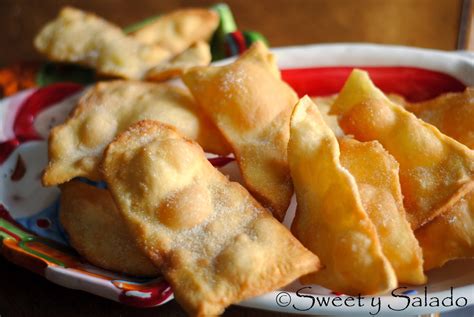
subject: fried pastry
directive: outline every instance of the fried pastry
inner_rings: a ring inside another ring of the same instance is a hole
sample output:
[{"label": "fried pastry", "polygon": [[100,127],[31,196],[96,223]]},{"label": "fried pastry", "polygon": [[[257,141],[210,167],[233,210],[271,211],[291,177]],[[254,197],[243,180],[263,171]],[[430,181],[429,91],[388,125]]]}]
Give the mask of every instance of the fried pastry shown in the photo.
[{"label": "fried pastry", "polygon": [[472,190],[447,211],[437,217],[429,223],[414,232],[423,250],[424,262],[424,269],[429,270],[443,266],[447,262],[451,260],[463,258],[474,258],[474,190]]},{"label": "fried pastry", "polygon": [[157,81],[162,81],[182,75],[187,70],[196,66],[206,66],[210,63],[212,58],[209,45],[205,42],[197,42],[189,48],[172,59],[150,69],[146,75],[146,80]]},{"label": "fried pastry", "polygon": [[[326,96],[311,97],[312,101],[316,104],[324,120],[334,133],[336,137],[340,137],[344,135],[344,133],[339,126],[338,120],[337,116],[329,113],[332,105],[337,98],[338,94]],[[394,102],[401,102],[406,103],[403,97],[399,95],[395,94],[390,94],[386,96]]]},{"label": "fried pastry", "polygon": [[362,205],[375,226],[384,254],[393,266],[399,282],[418,285],[427,282],[423,272],[423,262],[422,251],[406,217],[398,174],[399,170],[399,165],[396,161],[377,141],[363,142],[347,138],[339,139],[340,153],[341,151],[340,161],[343,167],[348,170],[355,179],[361,197]]},{"label": "fried pastry", "polygon": [[197,140],[203,147],[207,151],[219,154],[229,154],[229,146],[210,120],[202,113],[198,109],[191,95],[181,88],[164,84],[127,81],[99,82],[83,96],[69,118],[62,124],[52,129],[49,139],[49,163],[43,176],[43,184],[48,186],[63,183],[75,177],[82,176],[94,180],[100,180],[98,168],[104,149],[114,138],[118,134],[137,121],[144,119],[158,120],[175,126],[189,138]]},{"label": "fried pastry", "polygon": [[344,135],[344,134],[340,127],[338,123],[337,116],[328,114],[333,103],[336,99],[338,95],[329,95],[331,96],[317,97],[311,97],[313,102],[318,108],[326,124],[327,124],[337,137]]},{"label": "fried pastry", "polygon": [[297,104],[291,118],[288,151],[288,158],[295,189],[298,206],[292,226],[292,231],[303,244],[320,257],[324,269],[303,277],[301,282],[318,284],[335,291],[350,295],[361,294],[374,294],[384,292],[396,287],[397,281],[395,273],[390,263],[384,255],[378,238],[376,229],[363,207],[354,177],[340,165],[338,143],[334,134],[326,124],[317,108],[308,97],[304,97]]},{"label": "fried pastry", "polygon": [[262,42],[255,42],[252,47],[232,64],[220,67],[197,67],[190,70],[183,75],[183,80],[190,90],[203,110],[209,115],[232,147],[241,171],[246,186],[252,193],[265,207],[269,208],[277,219],[283,220],[293,192],[287,160],[287,146],[289,135],[289,121],[292,109],[297,100],[297,95],[287,84],[282,81],[274,57]]},{"label": "fried pastry", "polygon": [[130,79],[142,79],[149,69],[165,61],[171,57],[171,52],[157,45],[147,45],[125,35],[120,28],[93,14],[70,7],[64,7],[57,18],[46,25],[35,38],[34,43],[38,51],[46,55],[52,61],[76,63],[96,69],[100,74]]},{"label": "fried pastry", "polygon": [[360,70],[354,70],[350,76],[332,107],[331,112],[340,115],[339,124],[345,133],[354,135],[356,139],[363,141],[378,140],[383,146],[400,163],[400,179],[405,208],[413,229],[418,228],[453,206],[462,196],[468,192],[473,183],[474,165],[474,152],[464,145],[445,135],[431,125],[419,119],[402,107],[391,102],[371,81],[367,73]]},{"label": "fried pastry", "polygon": [[443,133],[453,138],[472,149],[474,149],[474,87],[468,87],[464,92],[450,93],[444,94],[434,99],[422,102],[407,104],[406,109],[413,113],[424,121],[437,127]]},{"label": "fried pastry", "polygon": [[129,231],[122,219],[109,192],[105,189],[101,189],[78,181],[72,181],[61,185],[60,220],[69,237],[70,244],[85,258],[91,263],[100,267],[117,272],[138,276],[157,276],[160,272],[135,244]]},{"label": "fried pastry", "polygon": [[141,121],[117,137],[106,149],[102,169],[106,181],[121,213],[138,245],[161,271],[172,287],[177,300],[191,315],[204,316],[221,314],[226,306],[286,285],[300,276],[317,270],[319,265],[318,258],[300,244],[298,240],[248,193],[240,184],[230,181],[209,163],[199,145],[186,139],[170,126],[154,121]]},{"label": "fried pastry", "polygon": [[157,20],[147,25],[130,35],[138,41],[148,45],[154,44],[164,48],[169,51],[174,55],[179,54],[195,43],[201,41],[207,42],[217,28],[219,23],[219,17],[217,13],[211,10],[205,9],[187,9],[177,10],[159,17]]}]

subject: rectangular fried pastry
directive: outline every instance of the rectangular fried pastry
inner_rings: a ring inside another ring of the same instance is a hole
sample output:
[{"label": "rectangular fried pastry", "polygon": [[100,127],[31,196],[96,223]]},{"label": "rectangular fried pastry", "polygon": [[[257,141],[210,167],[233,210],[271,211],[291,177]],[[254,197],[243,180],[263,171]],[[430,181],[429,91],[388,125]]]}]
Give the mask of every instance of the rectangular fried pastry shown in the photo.
[{"label": "rectangular fried pastry", "polygon": [[114,199],[137,244],[160,269],[172,287],[177,301],[192,315],[204,316],[221,314],[228,305],[259,294],[284,286],[300,276],[317,270],[319,265],[318,258],[300,244],[298,240],[248,193],[240,184],[230,181],[209,163],[200,147],[194,142],[186,139],[173,128],[159,122],[141,121],[120,135],[107,147],[102,165],[104,176]]},{"label": "rectangular fried pastry", "polygon": [[453,138],[472,149],[474,149],[474,87],[468,87],[464,92],[448,93],[427,101],[416,103],[407,103],[405,107],[409,111],[413,113],[424,121],[437,127],[443,133]]},{"label": "rectangular fried pastry", "polygon": [[72,181],[61,185],[60,221],[68,235],[71,245],[85,258],[94,265],[117,272],[138,276],[159,276],[159,271],[136,245],[126,225],[122,219],[109,191],[77,181]]},{"label": "rectangular fried pastry", "polygon": [[174,55],[181,53],[193,44],[200,41],[208,41],[218,26],[219,22],[219,17],[217,13],[211,10],[199,8],[189,8],[174,11],[161,16],[151,23],[132,33],[131,36],[138,41],[145,44],[154,44],[164,48],[169,51]]},{"label": "rectangular fried pastry", "polygon": [[426,282],[426,278],[423,272],[423,258],[421,249],[406,217],[399,179],[399,165],[396,161],[377,141],[363,142],[348,138],[341,138],[339,142],[341,155],[340,160],[343,167],[349,171],[356,181],[363,207],[376,227],[377,233],[381,243],[383,252],[394,268],[399,282],[418,285]]},{"label": "rectangular fried pastry", "polygon": [[200,66],[206,66],[210,63],[212,58],[209,44],[202,41],[194,44],[190,47],[170,60],[160,64],[150,69],[146,75],[146,80],[153,81],[163,81],[174,77],[181,76],[184,72],[193,67]]},{"label": "rectangular fried pastry", "polygon": [[454,204],[451,208],[414,232],[423,250],[424,262],[424,269],[429,270],[443,266],[447,262],[451,260],[466,258],[474,258],[474,189]]},{"label": "rectangular fried pastry", "polygon": [[52,61],[76,63],[96,69],[100,74],[130,79],[142,79],[148,70],[171,57],[171,52],[157,45],[147,45],[125,35],[120,28],[97,16],[71,7],[64,7],[58,17],[46,25],[35,38],[34,43],[38,51],[46,55]]},{"label": "rectangular fried pastry", "polygon": [[188,92],[181,88],[165,84],[148,83],[136,81],[110,81],[97,83],[79,100],[78,104],[66,122],[52,129],[49,138],[49,163],[43,176],[43,184],[49,186],[62,183],[78,176],[86,177],[93,180],[101,179],[98,169],[104,148],[120,133],[134,123],[144,119],[158,120],[176,127],[186,136],[199,142],[207,151],[219,154],[229,154],[229,146],[218,130],[207,116],[200,112],[192,97]]},{"label": "rectangular fried pastry", "polygon": [[231,64],[220,67],[196,67],[186,72],[183,76],[184,81],[204,111],[208,114],[232,147],[241,171],[246,186],[263,205],[271,210],[275,217],[281,221],[284,217],[290,202],[293,191],[287,160],[287,147],[289,135],[289,122],[292,109],[297,101],[297,95],[287,84],[282,81],[274,57],[262,42],[255,42],[252,47]]},{"label": "rectangular fried pastry", "polygon": [[318,110],[309,97],[304,97],[297,104],[291,118],[288,157],[298,205],[292,227],[292,231],[299,240],[319,257],[323,266],[321,270],[303,277],[301,282],[321,285],[334,291],[352,295],[381,293],[397,287],[397,280],[393,268],[383,253],[376,229],[363,207],[354,177],[341,166],[337,139],[331,129],[327,126]]},{"label": "rectangular fried pastry", "polygon": [[354,70],[345,84],[337,99],[332,106],[331,113],[339,115],[339,123],[345,134],[351,134],[360,141],[366,141],[377,140],[400,163],[400,179],[405,208],[413,229],[420,227],[448,209],[467,193],[474,180],[474,152],[462,144],[443,134],[435,127],[419,119],[413,114],[388,99],[372,82],[366,72],[359,70]]}]

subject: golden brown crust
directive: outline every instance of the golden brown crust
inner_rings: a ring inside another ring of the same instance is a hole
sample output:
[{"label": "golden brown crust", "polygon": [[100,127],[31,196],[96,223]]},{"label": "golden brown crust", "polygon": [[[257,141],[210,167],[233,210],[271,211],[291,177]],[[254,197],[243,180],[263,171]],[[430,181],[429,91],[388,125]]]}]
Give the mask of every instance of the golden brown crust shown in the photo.
[{"label": "golden brown crust", "polygon": [[94,68],[101,74],[130,79],[141,79],[149,69],[171,57],[170,52],[156,45],[147,45],[139,42],[132,38],[125,35],[120,28],[93,14],[70,7],[64,7],[58,17],[44,26],[34,40],[34,44],[37,50],[45,55],[52,61],[77,63]]},{"label": "golden brown crust", "polygon": [[277,219],[283,220],[293,192],[287,161],[287,146],[289,135],[289,121],[292,109],[297,100],[296,93],[280,79],[280,74],[273,56],[261,42],[255,42],[251,48],[232,64],[221,67],[199,67],[191,69],[183,75],[183,80],[190,90],[202,108],[211,118],[231,145],[247,188],[254,194],[265,207],[269,208]]},{"label": "golden brown crust", "polygon": [[208,162],[202,150],[195,142],[185,139],[175,130],[158,122],[141,121],[120,135],[106,148],[102,171],[122,215],[138,244],[151,260],[156,262],[173,288],[176,299],[190,314],[200,316],[221,314],[226,306],[250,297],[258,295],[285,285],[301,275],[317,270],[319,266],[318,258],[307,250],[238,183],[231,182]]},{"label": "golden brown crust", "polygon": [[122,220],[111,196],[107,190],[94,187],[78,181],[72,181],[61,186],[60,220],[69,236],[70,243],[83,257],[93,264],[105,269],[136,276],[157,276],[160,272],[135,244],[125,224]]},{"label": "golden brown crust", "polygon": [[130,35],[139,42],[149,45],[158,45],[166,49],[174,55],[182,53],[184,51],[194,43],[201,41],[207,42],[211,37],[218,26],[219,22],[219,17],[217,13],[211,10],[199,8],[189,8],[187,9],[177,10],[161,16],[154,22],[145,26]]},{"label": "golden brown crust", "polygon": [[436,217],[448,209],[468,191],[474,178],[474,152],[462,144],[443,134],[435,127],[417,118],[411,113],[390,101],[371,81],[367,73],[359,70],[354,70],[334,104],[331,111],[340,115],[339,123],[345,133],[354,135],[356,139],[363,141],[378,140],[400,164],[400,180],[407,215],[413,229],[418,228]]},{"label": "golden brown crust", "polygon": [[163,81],[174,77],[181,76],[184,72],[193,67],[200,66],[208,66],[212,58],[209,44],[201,41],[196,43],[169,61],[161,64],[149,70],[146,75],[146,80],[153,81]]},{"label": "golden brown crust", "polygon": [[424,261],[424,269],[429,270],[443,266],[447,262],[451,260],[463,258],[474,258],[474,188],[449,209],[438,216],[433,220],[415,231],[415,235],[419,241],[423,251]]},{"label": "golden brown crust", "polygon": [[467,87],[464,92],[443,94],[436,98],[427,101],[416,103],[407,103],[405,107],[409,111],[413,113],[422,120],[435,126],[443,133],[451,137],[474,150],[474,124],[472,123],[474,116],[474,87]]},{"label": "golden brown crust", "polygon": [[174,125],[189,137],[195,139],[203,146],[206,151],[222,154],[229,154],[229,147],[225,140],[210,120],[204,114],[200,112],[191,95],[181,88],[164,84],[149,83],[134,81],[118,81],[99,82],[86,92],[66,122],[52,129],[49,138],[48,148],[50,161],[43,176],[43,184],[49,186],[62,183],[78,176],[86,177],[97,181],[101,178],[98,168],[104,148],[119,133],[123,131],[132,124],[143,119],[153,119]]},{"label": "golden brown crust", "polygon": [[339,144],[341,152],[340,160],[343,167],[347,169],[356,180],[363,207],[374,224],[381,243],[383,252],[392,265],[400,283],[416,284],[418,285],[426,283],[426,278],[423,273],[423,262],[422,251],[406,217],[399,179],[399,165],[396,161],[377,141],[361,142],[346,137],[339,140]]},{"label": "golden brown crust", "polygon": [[297,103],[291,118],[288,152],[291,173],[294,183],[298,206],[292,226],[292,231],[303,244],[320,257],[324,268],[318,272],[305,276],[301,280],[305,283],[319,284],[334,291],[352,295],[383,293],[396,287],[397,281],[395,273],[390,263],[384,255],[377,234],[376,229],[363,207],[354,177],[340,165],[338,144],[333,132],[325,123],[317,108],[308,97],[304,97]]}]

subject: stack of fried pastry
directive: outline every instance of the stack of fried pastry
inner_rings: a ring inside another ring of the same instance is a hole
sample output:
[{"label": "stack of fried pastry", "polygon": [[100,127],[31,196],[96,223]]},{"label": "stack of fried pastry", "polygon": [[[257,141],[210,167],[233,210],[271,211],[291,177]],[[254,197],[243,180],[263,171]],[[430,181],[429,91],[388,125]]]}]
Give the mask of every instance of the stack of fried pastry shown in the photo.
[{"label": "stack of fried pastry", "polygon": [[[221,67],[203,66],[182,70],[182,77],[187,89],[169,85],[126,80],[101,82],[88,89],[66,122],[52,129],[49,140],[49,163],[42,178],[46,186],[61,185],[61,221],[70,237],[71,244],[91,263],[110,270],[141,276],[163,275],[172,286],[176,299],[190,315],[218,315],[230,304],[282,287],[299,278],[305,284],[317,284],[344,294],[375,294],[390,291],[399,283],[422,284],[427,280],[424,272],[453,259],[474,256],[474,152],[461,142],[472,145],[472,124],[466,119],[447,119],[453,103],[460,105],[455,111],[473,113],[472,90],[444,96],[423,103],[398,105],[375,87],[365,71],[354,70],[339,95],[326,98],[298,98],[292,88],[282,81],[274,57],[262,43],[256,43],[234,62]],[[72,32],[81,32],[80,27],[109,26],[103,20],[67,8],[59,18],[42,31],[36,42],[54,58],[66,52],[66,60],[88,64],[107,74],[108,69],[130,72],[129,65],[107,64],[127,57],[103,55],[114,51],[113,45],[131,45],[134,53],[159,49],[171,54],[179,54],[191,46],[185,39],[170,46],[164,25],[180,14],[172,14],[129,37],[114,27],[103,34],[104,39],[88,38],[89,44],[72,51],[55,28],[66,22]],[[231,181],[207,161],[205,151],[221,155],[233,154],[242,176],[242,184]],[[297,199],[297,209],[290,231],[282,223],[294,192]],[[137,66],[126,78],[140,79],[155,61]],[[107,182],[107,189],[100,189],[73,179],[79,176]],[[95,54],[86,51],[93,46]]]},{"label": "stack of fried pastry", "polygon": [[155,81],[161,81],[179,75],[185,70],[194,66],[210,64],[211,56],[208,41],[218,26],[220,17],[214,11],[205,9],[185,9],[172,12],[163,16],[134,32],[128,35],[117,26],[93,14],[70,7],[64,7],[56,19],[48,23],[39,33],[36,37],[34,43],[37,50],[47,56],[51,61],[75,63],[90,67],[96,70],[98,74],[113,77],[128,79],[145,79]]},{"label": "stack of fried pastry", "polygon": [[[49,139],[49,163],[43,175],[43,183],[48,186],[59,185],[62,191],[60,218],[73,246],[91,263],[110,270],[141,276],[163,275],[172,286],[176,298],[191,315],[218,315],[228,305],[287,285],[299,277],[318,270],[320,266],[318,257],[301,244],[281,222],[292,196],[292,186],[286,156],[291,112],[297,97],[291,88],[281,81],[275,62],[263,44],[259,43],[236,63],[237,73],[255,74],[248,79],[267,82],[267,92],[278,90],[269,100],[256,89],[247,92],[247,97],[261,108],[259,121],[249,119],[253,115],[239,97],[239,86],[231,86],[221,95],[234,94],[236,108],[223,104],[221,118],[228,123],[232,123],[233,111],[241,112],[239,119],[247,120],[245,126],[232,125],[238,130],[229,134],[215,117],[204,110],[188,90],[167,84],[118,80],[98,83],[86,91],[65,123],[52,129]],[[222,155],[234,153],[253,193],[263,192],[257,200],[241,185],[230,180],[210,164],[204,151]],[[80,176],[93,180],[106,180],[107,189],[100,189],[73,179]],[[266,165],[273,168],[262,169],[261,176],[254,178],[253,172]],[[107,226],[113,226],[115,230],[103,231]],[[250,83],[240,82],[250,89]],[[252,154],[261,159],[253,160]]]}]

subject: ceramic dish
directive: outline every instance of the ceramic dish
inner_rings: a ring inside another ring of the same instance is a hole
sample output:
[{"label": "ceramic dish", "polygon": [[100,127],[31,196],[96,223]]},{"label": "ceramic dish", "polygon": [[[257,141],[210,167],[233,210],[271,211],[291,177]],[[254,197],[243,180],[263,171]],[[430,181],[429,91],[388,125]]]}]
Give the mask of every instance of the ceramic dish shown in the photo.
[{"label": "ceramic dish", "polygon": [[[59,83],[43,88],[28,90],[0,101],[0,239],[2,244],[1,253],[9,260],[43,276],[53,282],[71,288],[78,289],[127,304],[142,307],[159,306],[172,299],[172,291],[166,282],[160,278],[154,279],[139,279],[109,272],[86,263],[69,247],[67,238],[58,220],[58,188],[42,188],[39,180],[41,172],[47,162],[47,147],[46,138],[51,127],[62,122],[84,90],[82,86],[75,84]],[[338,44],[289,47],[272,49],[278,59],[283,78],[301,95],[308,94],[312,96],[337,93],[353,67],[360,67],[368,70],[375,83],[384,91],[398,93],[410,100],[424,100],[449,91],[461,91],[466,86],[474,86],[474,63],[473,56],[429,50],[387,46]],[[450,263],[442,268],[429,273],[425,302],[425,286],[400,288],[392,294],[350,300],[347,296],[313,285],[299,291],[303,286],[296,282],[282,289],[243,302],[238,305],[283,312],[313,314],[338,314],[365,315],[369,313],[403,315],[447,311],[474,304],[474,260],[464,260]],[[214,164],[235,179],[239,179],[238,171],[232,159],[212,159]],[[433,298],[444,299],[452,296],[454,301],[452,305],[435,305]],[[286,226],[291,222],[295,207],[294,201],[285,220]],[[229,63],[230,59],[218,63]]]}]

